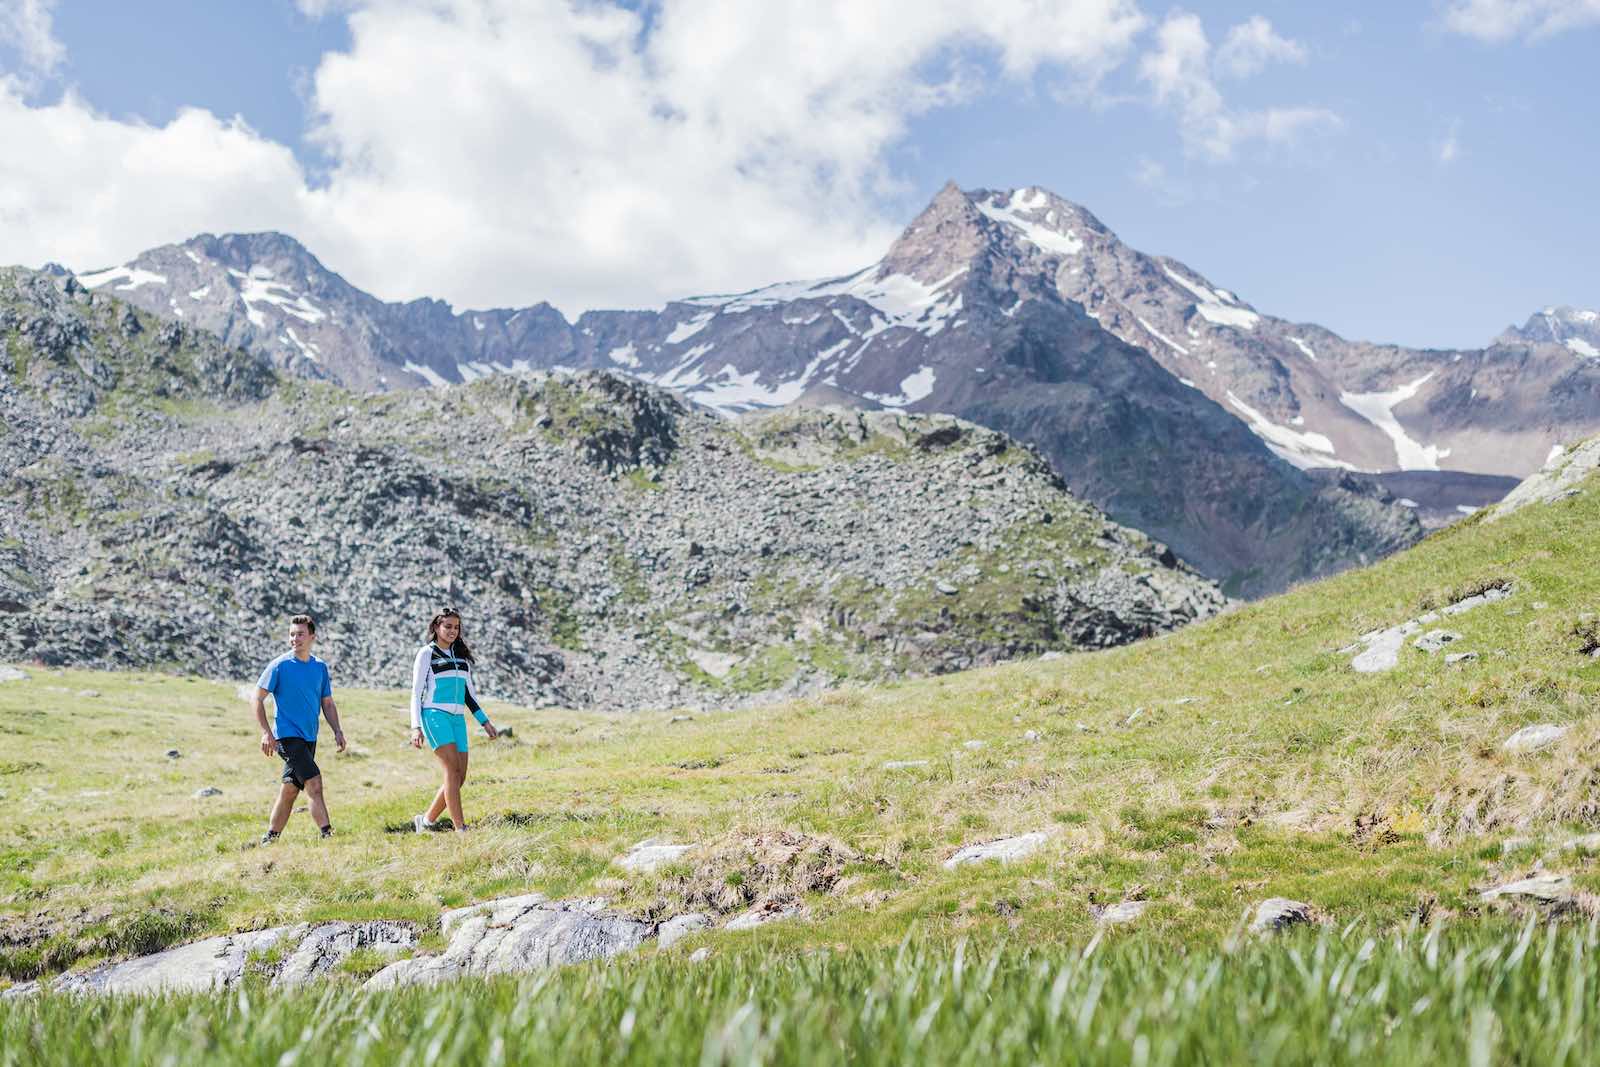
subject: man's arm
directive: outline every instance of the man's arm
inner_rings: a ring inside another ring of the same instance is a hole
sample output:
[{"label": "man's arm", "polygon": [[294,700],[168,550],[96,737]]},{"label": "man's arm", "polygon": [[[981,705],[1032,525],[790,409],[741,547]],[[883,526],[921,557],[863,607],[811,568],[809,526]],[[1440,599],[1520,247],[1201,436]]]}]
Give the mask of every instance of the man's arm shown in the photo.
[{"label": "man's arm", "polygon": [[340,726],[338,714],[334,699],[330,696],[324,696],[321,701],[321,710],[327,721],[334,731],[337,751],[342,752],[346,750],[347,745],[345,737]]},{"label": "man's arm", "polygon": [[266,717],[265,702],[268,691],[258,686],[255,690],[251,699],[252,709],[257,723],[261,730],[260,746],[264,755],[269,756],[274,755],[276,740]]}]

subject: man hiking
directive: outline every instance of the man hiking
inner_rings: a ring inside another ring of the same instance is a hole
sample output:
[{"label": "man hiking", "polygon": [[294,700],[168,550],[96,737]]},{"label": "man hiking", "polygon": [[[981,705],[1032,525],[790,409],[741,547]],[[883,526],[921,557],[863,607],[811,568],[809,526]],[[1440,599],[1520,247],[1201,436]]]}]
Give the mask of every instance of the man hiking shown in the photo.
[{"label": "man hiking", "polygon": [[[346,744],[331,691],[331,680],[326,664],[309,653],[315,638],[316,621],[309,615],[298,614],[290,618],[288,634],[291,650],[270,662],[261,675],[252,698],[252,708],[261,732],[260,746],[264,756],[278,755],[283,761],[282,785],[270,814],[269,827],[261,839],[262,846],[278,839],[302,790],[309,796],[311,815],[325,839],[333,834],[323,794],[322,778],[314,758],[319,725],[319,709],[333,729],[338,752],[345,752]],[[267,724],[264,701],[269,692],[276,698],[275,729]]]}]

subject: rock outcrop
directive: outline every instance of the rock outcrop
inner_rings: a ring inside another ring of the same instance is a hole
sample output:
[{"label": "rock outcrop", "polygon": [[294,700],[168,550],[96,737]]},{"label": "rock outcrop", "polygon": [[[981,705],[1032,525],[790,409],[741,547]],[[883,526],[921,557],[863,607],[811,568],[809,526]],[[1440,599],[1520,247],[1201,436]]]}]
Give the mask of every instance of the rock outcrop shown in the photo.
[{"label": "rock outcrop", "polygon": [[251,973],[276,986],[297,986],[329,975],[358,948],[389,955],[409,951],[416,945],[416,931],[408,922],[370,921],[288,926],[209,938],[161,952],[62,975],[45,983],[29,982],[6,990],[4,997],[28,996],[45,988],[61,994],[134,994],[214,992],[234,986]]},{"label": "rock outcrop", "polygon": [[441,919],[441,927],[450,944],[443,954],[399,960],[369,978],[368,988],[385,988],[410,984],[426,984],[469,975],[482,976],[528,972],[558,965],[606,958],[634,949],[657,935],[657,924],[607,914],[600,902],[551,902],[538,893],[450,911]]}]

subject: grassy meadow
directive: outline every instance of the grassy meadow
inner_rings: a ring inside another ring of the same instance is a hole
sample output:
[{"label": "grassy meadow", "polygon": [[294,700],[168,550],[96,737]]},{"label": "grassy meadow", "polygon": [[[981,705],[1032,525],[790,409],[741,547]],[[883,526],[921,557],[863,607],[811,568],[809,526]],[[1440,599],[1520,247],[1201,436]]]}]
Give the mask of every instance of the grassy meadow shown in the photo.
[{"label": "grassy meadow", "polygon": [[[1547,927],[1481,905],[1476,890],[1545,865],[1600,893],[1600,863],[1559,843],[1600,823],[1600,659],[1591,658],[1600,593],[1600,488],[1592,478],[1583,494],[1493,523],[1471,518],[1399,556],[1138,645],[726,712],[549,711],[490,705],[511,741],[474,740],[465,801],[473,833],[415,836],[408,825],[438,784],[432,758],[408,748],[402,692],[336,689],[351,752],[321,755],[336,838],[323,843],[302,813],[272,849],[251,848],[276,787],[278,761],[262,758],[238,681],[35,669],[0,692],[0,984],[223,932],[329,918],[405,918],[435,929],[439,909],[515,893],[604,896],[618,909],[657,918],[693,909],[732,915],[764,900],[802,905],[805,916],[741,933],[704,932],[673,947],[555,974],[372,995],[346,980],[286,996],[248,986],[226,996],[90,1003],[49,996],[0,1006],[1,1062],[84,1062],[115,1049],[118,1062],[272,1062],[297,1047],[342,1062],[417,1063],[469,1057],[487,1062],[1181,1062],[1580,1062],[1598,1034],[1585,1005],[1599,979],[1593,920],[1581,916]],[[1349,666],[1354,638],[1505,582],[1511,597],[1442,621],[1478,659],[1454,666],[1405,644],[1394,671],[1358,675]],[[1311,903],[1320,923],[1275,939],[1244,937],[1241,918],[1256,901],[1277,895]],[[942,866],[960,846],[1041,830],[1049,843],[1020,863]],[[655,874],[623,872],[613,860],[650,837],[701,846]],[[1518,756],[1500,746],[1515,729],[1537,722],[1570,727],[1553,747]],[[1094,911],[1125,899],[1149,901],[1137,922],[1098,928]]]}]

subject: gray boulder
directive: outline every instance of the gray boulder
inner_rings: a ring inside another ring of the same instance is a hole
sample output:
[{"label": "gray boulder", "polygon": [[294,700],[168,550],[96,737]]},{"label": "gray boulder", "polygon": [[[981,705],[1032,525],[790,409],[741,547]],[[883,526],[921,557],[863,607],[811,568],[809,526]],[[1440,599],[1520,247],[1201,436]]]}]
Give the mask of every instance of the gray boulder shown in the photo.
[{"label": "gray boulder", "polygon": [[696,932],[709,928],[712,922],[706,915],[699,913],[689,913],[673,917],[660,926],[658,936],[659,947],[665,949]]},{"label": "gray boulder", "polygon": [[1567,731],[1568,727],[1551,724],[1536,724],[1520,728],[1503,742],[1503,749],[1512,752],[1530,752],[1539,750],[1558,742]]},{"label": "gray boulder", "polygon": [[1501,884],[1481,891],[1480,898],[1486,902],[1501,901],[1529,901],[1545,905],[1560,905],[1572,902],[1573,891],[1570,879],[1566,874],[1541,873],[1530,877]]},{"label": "gray boulder", "polygon": [[766,925],[772,922],[785,920],[797,917],[802,914],[803,909],[797,906],[779,907],[766,907],[758,906],[737,916],[726,923],[724,929],[731,931],[747,930]]},{"label": "gray boulder", "polygon": [[272,981],[273,985],[289,987],[302,985],[314,979],[327,976],[345,959],[358,949],[368,949],[391,955],[414,948],[417,942],[416,929],[409,923],[390,921],[335,922],[318,925],[309,930],[278,968]]},{"label": "gray boulder", "polygon": [[412,984],[429,984],[463,976],[525,973],[558,965],[607,958],[635,949],[658,932],[656,924],[604,913],[600,901],[548,902],[542,895],[534,894],[456,910],[445,915],[440,924],[451,941],[443,955],[400,960],[377,973],[365,984],[369,988],[389,988]]},{"label": "gray boulder", "polygon": [[692,843],[684,844],[661,842],[651,838],[634,845],[628,852],[614,861],[616,865],[630,871],[650,872],[676,861],[696,846]]},{"label": "gray boulder", "polygon": [[1098,923],[1104,925],[1114,925],[1132,922],[1140,918],[1149,905],[1149,901],[1137,900],[1129,900],[1105,907],[1095,916]]},{"label": "gray boulder", "polygon": [[993,860],[1005,863],[1022,859],[1035,852],[1049,840],[1049,833],[1042,831],[1037,831],[981,844],[966,846],[944,862],[945,869],[954,869],[965,864]]},{"label": "gray boulder", "polygon": [[230,987],[243,978],[250,954],[265,951],[303,931],[304,927],[285,926],[254,932],[213,937],[153,954],[61,976],[50,986],[56,992],[80,994],[130,994],[212,992]]},{"label": "gray boulder", "polygon": [[1309,904],[1285,898],[1268,898],[1257,905],[1249,928],[1255,932],[1279,930],[1294,925],[1311,922],[1313,918],[1313,910]]},{"label": "gray boulder", "polygon": [[1413,641],[1413,646],[1426,653],[1431,654],[1438,652],[1448,645],[1460,640],[1462,635],[1453,631],[1440,629],[1428,631]]}]

